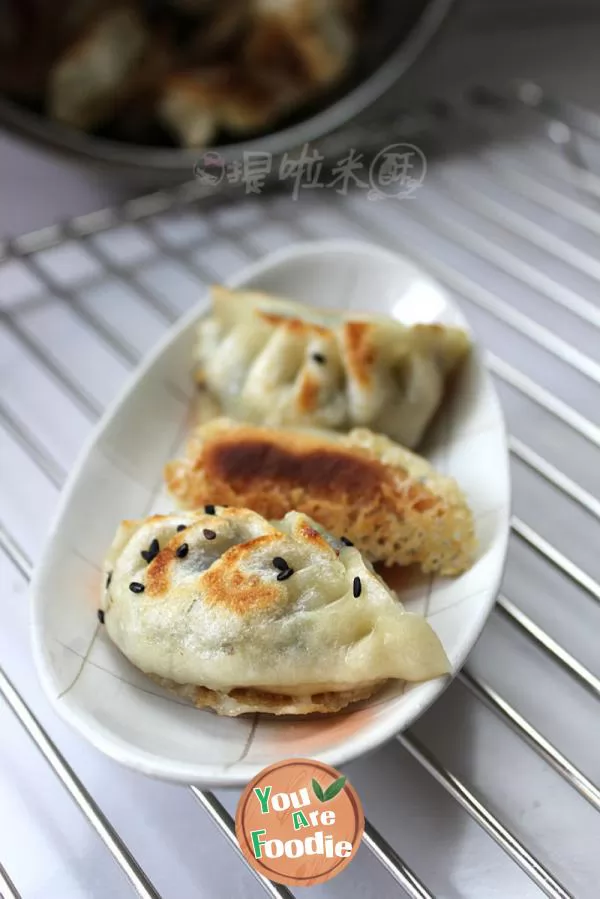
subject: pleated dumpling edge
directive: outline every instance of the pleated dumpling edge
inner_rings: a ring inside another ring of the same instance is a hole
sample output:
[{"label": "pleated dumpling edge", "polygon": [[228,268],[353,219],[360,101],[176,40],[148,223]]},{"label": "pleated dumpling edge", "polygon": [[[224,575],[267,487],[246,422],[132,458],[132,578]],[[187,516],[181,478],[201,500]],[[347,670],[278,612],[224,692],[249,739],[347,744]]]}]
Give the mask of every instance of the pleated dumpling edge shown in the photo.
[{"label": "pleated dumpling edge", "polygon": [[218,286],[212,288],[212,313],[199,322],[195,356],[197,380],[220,402],[222,411],[236,418],[271,426],[291,425],[347,430],[355,426],[367,426],[410,448],[417,446],[444,396],[448,378],[470,351],[469,337],[463,330],[438,324],[419,324],[408,327],[392,319],[313,307],[255,291],[237,291]]},{"label": "pleated dumpling edge", "polygon": [[[343,545],[305,515],[290,511],[282,521],[270,522],[250,510],[208,506],[204,510],[157,515],[121,525],[107,558],[102,608],[107,634],[130,662],[150,676],[180,690],[200,689],[217,699],[201,702],[227,714],[264,709],[267,700],[276,707],[268,710],[331,710],[331,695],[338,707],[369,694],[391,677],[420,682],[449,672],[444,648],[426,620],[405,611],[400,602],[355,548]],[[237,706],[226,701],[242,689],[256,698]],[[328,695],[327,708],[320,708],[314,697]]]}]

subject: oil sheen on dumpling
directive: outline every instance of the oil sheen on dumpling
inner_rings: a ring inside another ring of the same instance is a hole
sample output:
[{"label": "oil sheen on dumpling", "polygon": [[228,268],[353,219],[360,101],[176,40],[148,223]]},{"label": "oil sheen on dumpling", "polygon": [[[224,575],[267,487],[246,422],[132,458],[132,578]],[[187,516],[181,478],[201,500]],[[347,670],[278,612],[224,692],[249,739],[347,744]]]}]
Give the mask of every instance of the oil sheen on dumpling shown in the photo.
[{"label": "oil sheen on dumpling", "polygon": [[389,678],[418,681],[448,673],[448,662],[440,641],[424,618],[408,613],[357,550],[334,539],[306,516],[292,511],[281,521],[270,522],[251,510],[209,506],[204,511],[156,515],[144,520],[122,522],[106,560],[106,586],[101,603],[108,636],[136,667],[196,702],[228,715],[257,710],[278,713],[336,710],[355,700],[369,695]]},{"label": "oil sheen on dumpling", "polygon": [[416,447],[442,399],[448,377],[469,351],[469,338],[462,330],[436,324],[407,326],[382,316],[350,315],[340,311],[319,309],[265,294],[214,287],[212,291],[213,312],[199,324],[196,358],[198,379],[219,401],[224,412],[239,419],[272,426],[294,425],[345,430],[359,425],[387,435],[408,448]]}]

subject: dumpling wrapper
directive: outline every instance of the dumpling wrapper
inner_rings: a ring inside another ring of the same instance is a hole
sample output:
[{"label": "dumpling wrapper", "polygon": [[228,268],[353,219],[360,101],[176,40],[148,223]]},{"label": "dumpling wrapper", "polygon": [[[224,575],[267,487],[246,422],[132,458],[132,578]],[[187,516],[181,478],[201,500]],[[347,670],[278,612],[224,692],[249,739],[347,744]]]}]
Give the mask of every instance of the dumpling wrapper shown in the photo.
[{"label": "dumpling wrapper", "polygon": [[218,286],[212,288],[213,312],[199,323],[196,350],[197,378],[220,403],[224,413],[256,424],[330,428],[343,431],[358,425],[386,435],[409,448],[416,447],[442,400],[448,378],[469,351],[471,341],[463,330],[436,324],[420,324],[407,327],[387,317],[351,314],[342,311],[317,308],[262,293],[231,290]]},{"label": "dumpling wrapper", "polygon": [[209,501],[251,508],[267,518],[280,518],[293,508],[315,518],[334,535],[348,537],[369,560],[392,565],[419,564],[423,571],[452,575],[465,571],[473,561],[476,545],[472,514],[455,480],[438,474],[429,462],[385,437],[364,429],[355,429],[344,435],[331,431],[276,429],[243,424],[223,417],[195,429],[188,442],[185,456],[165,465],[165,481],[171,494],[181,508],[199,508]]},{"label": "dumpling wrapper", "polygon": [[[425,619],[409,613],[355,548],[347,547],[332,538],[308,517],[292,511],[281,521],[271,523],[248,509],[212,507],[207,511],[155,515],[144,520],[122,522],[104,565],[107,582],[102,601],[107,635],[137,668],[201,705],[208,705],[228,716],[256,710],[283,713],[337,710],[355,699],[366,697],[390,677],[418,682],[447,673],[450,667],[441,643]],[[294,573],[282,573],[282,560]],[[159,551],[153,554],[152,541],[158,540]]]}]

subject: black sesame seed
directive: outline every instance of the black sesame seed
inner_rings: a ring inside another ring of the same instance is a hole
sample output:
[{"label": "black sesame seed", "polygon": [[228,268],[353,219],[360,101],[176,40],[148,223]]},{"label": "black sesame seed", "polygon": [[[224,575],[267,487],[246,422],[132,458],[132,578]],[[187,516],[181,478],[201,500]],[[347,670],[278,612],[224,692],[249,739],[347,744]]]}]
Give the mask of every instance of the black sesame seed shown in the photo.
[{"label": "black sesame seed", "polygon": [[273,566],[277,569],[281,571],[287,571],[289,567],[287,562],[281,557],[275,557],[272,562]]},{"label": "black sesame seed", "polygon": [[159,552],[160,549],[158,540],[155,537],[152,541],[148,550],[141,551],[141,555],[144,560],[148,563],[152,562],[153,560]]},{"label": "black sesame seed", "polygon": [[341,538],[341,542],[345,545],[350,547],[354,546],[353,542],[351,541],[347,538],[343,536]]},{"label": "black sesame seed", "polygon": [[187,525],[185,524],[181,524],[177,526],[177,532],[180,532],[186,529],[187,527]]},{"label": "black sesame seed", "polygon": [[215,515],[215,506],[211,504],[205,506],[205,512],[206,514]]},{"label": "black sesame seed", "polygon": [[353,581],[353,597],[357,598],[361,595],[362,587],[361,581],[360,577],[356,576]]},{"label": "black sesame seed", "polygon": [[101,624],[104,624],[105,620],[105,614],[103,610],[102,609],[98,609],[97,611],[97,615],[98,619]]},{"label": "black sesame seed", "polygon": [[203,529],[203,533],[204,537],[208,540],[214,540],[216,537],[216,532],[210,529]]},{"label": "black sesame seed", "polygon": [[177,558],[183,558],[188,554],[189,548],[187,543],[183,543],[177,548],[176,553]]},{"label": "black sesame seed", "polygon": [[108,589],[110,585],[112,578],[112,572],[109,572],[106,579],[106,589]]},{"label": "black sesame seed", "polygon": [[142,593],[145,589],[144,585],[138,582],[131,582],[129,586],[130,591],[136,593]]},{"label": "black sesame seed", "polygon": [[318,352],[316,352],[312,354],[312,358],[316,363],[321,364],[325,364],[326,362],[326,357],[322,354]]},{"label": "black sesame seed", "polygon": [[282,581],[286,580],[294,574],[294,570],[291,568],[287,568],[286,570],[280,571],[277,577],[277,581]]}]

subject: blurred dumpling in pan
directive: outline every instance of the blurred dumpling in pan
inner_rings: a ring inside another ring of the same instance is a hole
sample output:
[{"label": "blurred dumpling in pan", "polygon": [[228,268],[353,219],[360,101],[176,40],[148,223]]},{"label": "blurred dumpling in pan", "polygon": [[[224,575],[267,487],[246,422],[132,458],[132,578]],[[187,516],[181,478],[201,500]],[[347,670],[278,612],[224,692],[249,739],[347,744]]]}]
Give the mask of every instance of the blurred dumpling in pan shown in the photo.
[{"label": "blurred dumpling in pan", "polygon": [[188,72],[175,73],[167,78],[161,92],[158,107],[159,116],[164,125],[187,147],[203,147],[211,144],[220,129],[224,128],[233,133],[251,132],[268,126],[275,118],[279,110],[276,96],[253,78],[247,77],[225,65]]},{"label": "blurred dumpling in pan", "polygon": [[407,612],[356,549],[338,542],[307,517],[293,511],[281,521],[270,522],[250,510],[208,506],[203,511],[153,516],[145,520],[122,522],[106,560],[106,586],[102,600],[103,618],[110,639],[137,668],[201,706],[208,706],[227,716],[260,710],[280,714],[337,711],[350,702],[368,697],[389,678],[420,681],[448,673],[448,660],[437,637],[425,619]]},{"label": "blurred dumpling in pan", "polygon": [[455,480],[438,474],[426,460],[368,429],[356,429],[347,434],[313,430],[272,429],[239,423],[228,419],[218,419],[196,429],[190,437],[184,457],[168,463],[165,469],[166,486],[177,503],[184,508],[199,508],[212,498],[216,502],[249,507],[268,518],[279,518],[292,508],[315,518],[336,537],[351,541],[369,559],[391,565],[419,564],[424,572],[437,571],[444,575],[455,575],[467,569],[473,561],[476,545],[472,514]]},{"label": "blurred dumpling in pan", "polygon": [[97,18],[57,61],[50,72],[48,90],[48,105],[50,114],[54,119],[77,128],[90,129],[100,124],[114,112],[123,97],[127,83],[142,60],[150,39],[144,22],[134,8],[118,6]]},{"label": "blurred dumpling in pan", "polygon": [[237,418],[271,426],[292,425],[349,430],[352,426],[365,426],[411,448],[418,444],[443,397],[448,378],[470,350],[469,337],[460,329],[435,324],[407,326],[381,316],[351,315],[342,311],[319,309],[262,293],[214,287],[212,291],[212,314],[200,321],[196,350],[197,378],[219,402],[224,412]]},{"label": "blurred dumpling in pan", "polygon": [[299,101],[305,100],[315,87],[329,85],[340,77],[348,66],[356,46],[356,34],[343,3],[336,0],[254,0],[252,7],[253,22],[245,52],[250,68],[277,79],[287,81],[297,94]]},{"label": "blurred dumpling in pan", "polygon": [[[355,47],[355,33],[341,5],[336,2],[325,3],[312,0],[256,0],[246,8],[243,37],[233,59],[219,65],[188,67],[185,71],[175,72],[166,80],[158,106],[159,118],[186,147],[210,146],[220,129],[241,135],[262,130],[273,125],[277,118],[312,98],[316,91],[336,81],[347,67]],[[201,47],[201,34],[196,43]]]}]

